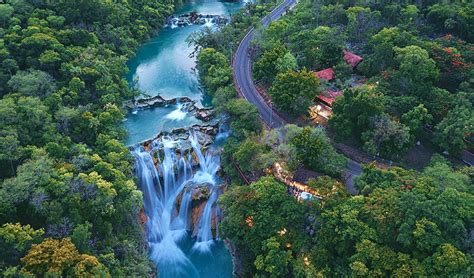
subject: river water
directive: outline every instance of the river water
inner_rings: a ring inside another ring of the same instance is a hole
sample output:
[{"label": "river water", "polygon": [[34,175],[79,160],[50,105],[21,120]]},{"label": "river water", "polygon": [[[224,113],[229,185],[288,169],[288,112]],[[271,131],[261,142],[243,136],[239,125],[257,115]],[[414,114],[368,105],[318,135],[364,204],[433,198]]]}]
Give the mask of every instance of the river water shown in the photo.
[{"label": "river water", "polygon": [[[199,226],[206,226],[197,233],[197,241],[188,233],[179,231],[183,224],[176,224],[182,217],[181,212],[173,219],[169,215],[174,213],[172,208],[177,194],[183,187],[184,180],[188,179],[198,184],[200,179],[211,179],[207,183],[211,192],[209,200],[215,201],[214,189],[219,185],[214,182],[216,165],[205,166],[219,157],[202,157],[199,161],[201,165],[199,171],[195,174],[186,173],[189,161],[176,158],[173,150],[179,148],[179,145],[162,147],[170,143],[164,142],[161,147],[157,146],[158,152],[165,152],[160,170],[163,176],[161,181],[157,176],[151,158],[153,154],[140,149],[133,151],[137,161],[137,172],[144,198],[145,211],[148,218],[147,226],[150,249],[150,258],[157,264],[160,277],[232,277],[232,265],[231,258],[223,242],[219,240],[209,241],[209,212],[204,211]],[[172,98],[186,96],[199,102],[205,106],[209,102],[200,89],[196,73],[192,70],[195,66],[195,57],[189,57],[194,48],[185,41],[189,35],[205,27],[198,25],[185,26],[187,27],[164,28],[159,35],[143,45],[128,63],[130,71],[127,78],[130,83],[136,81],[139,89],[150,96],[159,95],[165,98]],[[179,104],[140,111],[127,115],[124,125],[129,134],[126,144],[133,145],[155,136],[161,131],[181,127],[186,127],[200,122],[190,114],[180,111]],[[222,15],[229,15],[242,7],[243,3],[228,3],[211,0],[189,1],[174,14],[178,15],[193,11],[203,14]],[[166,169],[168,161],[174,161],[175,165]],[[215,205],[210,204],[208,211],[215,210]],[[169,174],[175,178],[164,179]],[[177,171],[178,176],[172,174]],[[194,149],[198,152],[199,146]]]},{"label": "river water", "polygon": [[[196,74],[193,69],[195,65],[195,57],[189,57],[195,47],[189,46],[186,40],[189,35],[205,27],[198,25],[191,25],[191,26],[163,29],[158,36],[141,46],[135,57],[128,62],[129,73],[126,77],[130,83],[136,81],[139,89],[150,96],[159,95],[165,98],[173,98],[181,96],[186,96],[198,101],[204,105],[209,104],[209,100],[200,89]],[[178,119],[166,117],[172,112],[171,108],[156,108],[151,111],[128,115],[124,124],[130,135],[126,142],[128,145],[151,138],[159,132],[160,127],[167,130],[177,127],[187,127],[199,121],[190,116]],[[198,0],[188,2],[174,14],[179,15],[193,11],[203,14],[222,15],[228,15],[243,7],[243,2],[219,2],[215,0]]]}]

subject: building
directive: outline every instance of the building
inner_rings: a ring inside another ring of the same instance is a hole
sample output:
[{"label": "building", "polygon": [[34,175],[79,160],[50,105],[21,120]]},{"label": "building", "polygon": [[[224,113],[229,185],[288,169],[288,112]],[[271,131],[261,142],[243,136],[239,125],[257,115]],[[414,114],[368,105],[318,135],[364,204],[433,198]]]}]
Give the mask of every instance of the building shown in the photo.
[{"label": "building", "polygon": [[344,57],[343,57],[346,63],[350,65],[352,68],[353,70],[363,59],[362,57],[355,54],[349,51],[345,50],[344,51]]},{"label": "building", "polygon": [[[332,106],[337,97],[341,96],[343,92],[331,85],[329,85],[325,92],[316,96],[314,100],[315,105],[311,106],[309,111],[311,119],[317,123],[322,125],[326,125],[328,120],[332,114]],[[343,58],[346,63],[351,66],[352,69],[356,68],[359,63],[362,62],[363,58],[345,49],[343,53],[344,54]],[[324,80],[329,81],[335,79],[335,73],[332,67],[321,70],[313,73],[319,78]],[[353,75],[351,78],[351,82],[353,87],[359,86],[365,83],[366,79],[359,76]]]},{"label": "building", "polygon": [[323,79],[329,81],[333,79],[334,79],[335,75],[333,70],[332,68],[328,68],[320,71],[318,71],[314,73],[319,79]]}]

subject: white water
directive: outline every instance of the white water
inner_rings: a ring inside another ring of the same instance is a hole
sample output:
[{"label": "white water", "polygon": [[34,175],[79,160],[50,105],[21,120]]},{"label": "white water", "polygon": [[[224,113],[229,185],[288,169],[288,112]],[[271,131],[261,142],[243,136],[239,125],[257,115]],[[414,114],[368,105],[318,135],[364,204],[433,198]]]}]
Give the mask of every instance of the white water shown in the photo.
[{"label": "white water", "polygon": [[[217,215],[218,211],[216,203],[221,191],[216,182],[220,161],[219,153],[211,147],[204,155],[195,136],[190,135],[190,142],[199,166],[197,171],[193,174],[192,166],[194,162],[191,152],[185,154],[181,147],[181,142],[175,141],[165,138],[153,142],[151,151],[145,151],[141,146],[133,151],[136,161],[136,172],[139,179],[139,184],[143,193],[144,207],[147,218],[146,226],[151,258],[159,266],[173,267],[174,276],[184,275],[184,271],[188,274],[190,269],[195,272],[194,266],[179,246],[180,241],[186,236],[190,227],[191,208],[193,188],[197,186],[207,186],[210,195],[199,219],[195,226],[196,242],[191,250],[201,253],[210,252],[210,248],[214,241],[212,229],[212,218],[213,214]],[[181,203],[178,209],[176,201],[182,191]],[[156,157],[157,165],[156,167],[152,157]]]},{"label": "white water", "polygon": [[167,119],[178,121],[182,120],[186,118],[187,113],[188,112],[184,111],[183,106],[181,103],[180,105],[178,105],[176,109],[167,115],[166,116]]}]

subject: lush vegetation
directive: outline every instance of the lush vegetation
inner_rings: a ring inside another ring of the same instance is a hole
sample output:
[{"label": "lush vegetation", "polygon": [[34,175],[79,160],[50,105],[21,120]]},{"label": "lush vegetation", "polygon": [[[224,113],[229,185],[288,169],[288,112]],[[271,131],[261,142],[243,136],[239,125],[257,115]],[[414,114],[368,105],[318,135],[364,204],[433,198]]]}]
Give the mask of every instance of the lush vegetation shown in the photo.
[{"label": "lush vegetation", "polygon": [[[236,93],[232,87],[228,48],[209,43],[213,49],[203,49],[199,56],[201,80],[213,96],[215,106],[226,114],[230,115],[234,133],[225,147],[222,167],[232,185],[219,201],[225,212],[219,231],[234,244],[245,276],[264,277],[373,277],[387,276],[410,277],[430,276],[439,277],[468,277],[472,275],[473,189],[474,176],[472,168],[453,165],[439,155],[433,155],[430,164],[420,171],[397,168],[380,169],[374,164],[364,165],[362,174],[354,181],[359,195],[350,196],[344,187],[345,158],[334,151],[330,140],[321,129],[291,125],[268,131],[256,126],[257,112],[242,99],[238,105],[232,105]],[[455,154],[469,146],[473,130],[472,89],[472,37],[464,31],[471,26],[473,5],[460,2],[440,5],[434,1],[419,2],[329,1],[300,1],[295,10],[265,29],[257,27],[258,33],[252,49],[254,77],[263,83],[277,108],[294,116],[310,103],[313,97],[328,88],[341,88],[345,93],[334,102],[330,126],[340,138],[356,138],[366,152],[398,160],[418,139],[428,139],[442,150]],[[267,174],[269,168],[277,162],[289,173],[301,167],[328,175],[309,180],[306,186],[318,192],[322,199],[300,202],[288,194],[287,187]],[[355,70],[343,61],[343,50],[347,48],[363,56],[364,60]],[[335,73],[335,81],[318,80],[310,72],[332,67]],[[353,86],[353,73],[369,78],[364,86]],[[201,40],[209,42],[223,35],[219,31],[202,35]],[[242,174],[253,183],[243,186]],[[232,35],[227,46],[236,46]]]},{"label": "lush vegetation", "polygon": [[[315,95],[331,87],[343,88],[344,94],[335,101],[330,126],[340,138],[355,138],[368,153],[397,159],[421,137],[454,155],[472,144],[473,118],[473,4],[463,0],[445,4],[436,1],[358,1],[302,0],[293,12],[264,29],[257,22],[273,5],[249,4],[234,16],[230,24],[216,30],[208,29],[189,38],[196,45],[199,75],[217,110],[227,116],[232,132],[224,150],[222,166],[230,187],[219,201],[225,213],[219,232],[236,246],[244,275],[260,277],[420,276],[471,277],[473,272],[472,241],[474,201],[472,168],[454,166],[437,154],[421,172],[399,168],[380,169],[373,165],[366,165],[355,183],[360,195],[350,196],[343,186],[347,160],[335,151],[329,138],[320,128],[289,125],[273,130],[264,130],[256,108],[238,97],[232,81],[231,54],[250,25],[256,26],[258,33],[252,49],[255,77],[263,82],[277,108],[294,116],[306,109]],[[134,182],[129,151],[121,142],[125,132],[118,127],[123,117],[122,102],[135,94],[123,79],[126,60],[141,42],[158,29],[177,3],[170,1],[104,1],[100,0],[58,1],[11,0],[0,6],[0,268],[2,276],[81,276],[143,277],[152,275],[152,267],[146,256],[143,234],[137,219],[141,206],[141,195]],[[277,162],[289,173],[303,167],[325,175],[308,181],[308,186],[322,198],[300,203],[289,194],[285,185],[267,175],[269,168]],[[343,50],[348,49],[363,56],[365,60],[354,70],[343,61]],[[336,81],[328,82],[316,78],[311,71],[334,68]],[[368,77],[366,86],[351,87],[353,73]],[[242,186],[242,175],[253,183]]]},{"label": "lush vegetation", "polygon": [[220,201],[225,208],[225,217],[221,225],[221,232],[233,242],[241,253],[244,272],[271,277],[284,277],[289,274],[293,277],[389,276],[412,277],[428,276],[441,277],[451,276],[468,277],[472,270],[470,231],[472,227],[474,196],[472,192],[473,175],[471,167],[455,170],[442,158],[436,156],[423,172],[410,171],[399,168],[381,170],[372,165],[367,165],[356,183],[361,195],[348,197],[340,183],[332,179],[321,177],[309,184],[320,192],[325,192],[323,201],[298,202],[287,194],[285,186],[268,177],[262,178],[249,186],[235,186]]},{"label": "lush vegetation", "polygon": [[[441,4],[436,1],[403,1],[395,3],[391,1],[302,1],[293,12],[260,31],[254,43],[254,77],[263,82],[263,87],[269,87],[269,95],[280,111],[292,115],[305,114],[305,109],[315,96],[321,93],[325,94],[327,89],[344,91],[344,96],[337,99],[333,110],[334,114],[329,125],[341,139],[355,139],[366,152],[391,159],[400,160],[406,152],[417,141],[423,139],[443,151],[447,150],[451,155],[458,156],[462,150],[473,146],[474,114],[472,107],[474,88],[472,77],[474,73],[472,35],[465,31],[472,27],[474,4],[461,1],[453,1],[449,4]],[[321,86],[304,78],[306,71],[318,71],[330,67],[334,70],[335,80],[329,82],[320,79]],[[355,52],[365,59],[354,70],[344,62],[343,50]],[[359,78],[368,78],[366,88],[353,88],[359,85],[350,74],[356,74]]]},{"label": "lush vegetation", "polygon": [[176,4],[172,1],[113,1],[92,0],[70,1],[35,1],[13,0],[0,5],[0,167],[0,266],[1,276],[29,275],[44,276],[149,276],[153,268],[147,259],[142,230],[136,218],[141,206],[141,195],[132,178],[132,159],[127,148],[121,143],[124,133],[118,126],[123,117],[122,102],[134,94],[123,77],[127,69],[124,62],[134,53],[138,45],[159,29]]}]

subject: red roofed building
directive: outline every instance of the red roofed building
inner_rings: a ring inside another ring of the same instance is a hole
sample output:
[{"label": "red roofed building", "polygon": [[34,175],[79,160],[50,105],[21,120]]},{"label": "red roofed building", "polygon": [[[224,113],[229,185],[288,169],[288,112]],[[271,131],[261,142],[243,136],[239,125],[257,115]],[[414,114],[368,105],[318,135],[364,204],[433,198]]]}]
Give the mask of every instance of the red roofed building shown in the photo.
[{"label": "red roofed building", "polygon": [[347,64],[351,65],[352,68],[355,68],[363,59],[362,57],[355,54],[351,52],[344,50],[344,60],[345,60]]},{"label": "red roofed building", "polygon": [[335,90],[328,89],[325,94],[320,94],[320,95],[316,97],[323,102],[331,107],[332,107],[333,102],[335,101],[337,97],[342,95],[343,94],[342,91],[338,90],[334,91]]},{"label": "red roofed building", "polygon": [[334,77],[334,72],[332,68],[329,68],[322,70],[314,73],[318,78],[327,80],[328,81],[332,80]]}]

